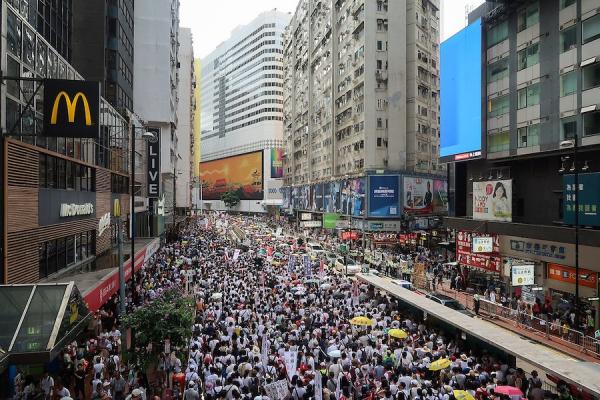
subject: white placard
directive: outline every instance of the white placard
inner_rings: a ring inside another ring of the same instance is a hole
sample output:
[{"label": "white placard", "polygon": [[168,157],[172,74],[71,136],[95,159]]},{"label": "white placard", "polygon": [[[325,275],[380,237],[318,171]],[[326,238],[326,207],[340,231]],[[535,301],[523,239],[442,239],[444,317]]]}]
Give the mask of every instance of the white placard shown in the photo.
[{"label": "white placard", "polygon": [[512,286],[525,286],[534,285],[535,275],[535,265],[530,264],[528,265],[513,265],[511,270],[512,280]]},{"label": "white placard", "polygon": [[284,359],[287,372],[289,379],[291,380],[294,375],[296,374],[297,362],[297,351],[286,351],[284,354]]},{"label": "white placard", "polygon": [[285,400],[289,393],[287,382],[286,380],[281,380],[279,381],[265,385],[264,387],[268,397],[274,400]]},{"label": "white placard", "polygon": [[472,236],[472,253],[489,253],[493,252],[493,237],[478,237]]},{"label": "white placard", "polygon": [[317,370],[315,373],[314,384],[315,396],[315,400],[323,400],[323,396],[322,379],[321,373]]}]

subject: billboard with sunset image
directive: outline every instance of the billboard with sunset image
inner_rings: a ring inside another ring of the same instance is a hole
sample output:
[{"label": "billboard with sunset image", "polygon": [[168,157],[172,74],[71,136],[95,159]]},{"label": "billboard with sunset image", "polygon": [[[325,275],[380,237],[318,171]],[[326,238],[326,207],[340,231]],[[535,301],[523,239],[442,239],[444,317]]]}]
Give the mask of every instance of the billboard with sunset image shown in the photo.
[{"label": "billboard with sunset image", "polygon": [[249,153],[200,163],[200,175],[203,191],[202,195],[204,200],[219,200],[224,193],[232,190],[237,192],[241,200],[261,200],[264,198],[263,181],[263,151]]}]

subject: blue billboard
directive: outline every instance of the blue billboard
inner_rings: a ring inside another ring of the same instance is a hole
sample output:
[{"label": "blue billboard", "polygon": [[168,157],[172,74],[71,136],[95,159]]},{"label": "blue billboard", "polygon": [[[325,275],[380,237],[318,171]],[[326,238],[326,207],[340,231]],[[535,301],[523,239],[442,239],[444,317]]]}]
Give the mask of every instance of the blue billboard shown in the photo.
[{"label": "blue billboard", "polygon": [[465,160],[481,156],[482,144],[482,43],[482,27],[481,20],[479,19],[445,41],[441,45],[440,53],[441,61],[440,83],[441,104],[440,159],[445,162]]},{"label": "blue billboard", "polygon": [[369,177],[369,211],[368,215],[371,217],[400,217],[399,196],[399,175],[374,175]]},{"label": "blue billboard", "polygon": [[563,176],[563,185],[564,193],[563,208],[564,214],[563,219],[566,224],[575,224],[576,196],[580,197],[579,198],[578,206],[579,210],[579,225],[596,227],[600,226],[600,173],[583,173],[578,175],[578,181],[579,191],[575,185],[575,176],[571,174]]}]

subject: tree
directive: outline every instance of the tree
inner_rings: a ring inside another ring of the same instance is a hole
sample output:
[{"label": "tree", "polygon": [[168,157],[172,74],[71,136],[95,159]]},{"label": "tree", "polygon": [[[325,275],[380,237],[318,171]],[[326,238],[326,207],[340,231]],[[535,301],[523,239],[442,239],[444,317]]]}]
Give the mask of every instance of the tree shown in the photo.
[{"label": "tree", "polygon": [[179,348],[182,352],[186,351],[187,342],[191,334],[194,320],[194,304],[191,298],[181,296],[179,291],[174,289],[165,292],[151,303],[140,308],[131,313],[124,316],[123,321],[124,326],[132,329],[134,336],[135,349],[131,349],[129,356],[134,363],[145,369],[150,365],[157,363],[159,354],[164,351],[163,347],[165,338],[169,338],[173,350]]},{"label": "tree", "polygon": [[221,197],[221,199],[225,204],[228,208],[232,208],[236,206],[240,203],[240,198],[237,192],[235,191],[226,191]]}]

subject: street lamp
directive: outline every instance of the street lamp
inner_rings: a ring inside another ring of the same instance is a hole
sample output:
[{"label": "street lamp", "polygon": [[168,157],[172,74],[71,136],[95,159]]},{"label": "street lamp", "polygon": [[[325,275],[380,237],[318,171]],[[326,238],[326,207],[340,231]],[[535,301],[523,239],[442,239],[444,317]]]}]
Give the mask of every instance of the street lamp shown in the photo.
[{"label": "street lamp", "polygon": [[136,298],[135,285],[135,169],[136,147],[136,131],[143,131],[141,138],[145,141],[150,141],[154,142],[158,140],[158,134],[149,131],[144,127],[136,127],[133,123],[131,126],[131,136],[132,140],[131,151],[131,172],[130,170],[131,200],[130,220],[131,228],[131,254],[130,258],[131,262],[131,281],[132,297],[135,305]]},{"label": "street lamp", "polygon": [[[575,321],[576,329],[579,329],[580,321],[579,308],[579,169],[577,164],[578,162],[577,155],[578,157],[578,137],[575,132],[573,139],[560,141],[560,148],[573,148],[573,163],[570,172],[574,172],[575,192],[575,212],[574,216],[575,232]],[[563,172],[565,167],[560,167]]]}]

